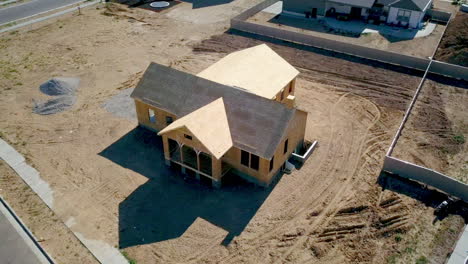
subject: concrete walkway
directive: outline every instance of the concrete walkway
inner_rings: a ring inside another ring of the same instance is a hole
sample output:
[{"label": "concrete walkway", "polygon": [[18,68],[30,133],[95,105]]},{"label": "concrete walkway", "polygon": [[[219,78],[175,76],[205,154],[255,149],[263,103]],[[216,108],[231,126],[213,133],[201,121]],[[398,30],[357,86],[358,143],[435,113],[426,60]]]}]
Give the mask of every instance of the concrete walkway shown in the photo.
[{"label": "concrete walkway", "polygon": [[447,263],[448,264],[463,264],[467,263],[468,259],[468,225],[466,225],[464,230],[459,239],[454,250]]},{"label": "concrete walkway", "polygon": [[16,264],[31,263],[49,264],[53,263],[52,259],[43,250],[33,237],[31,233],[6,203],[0,198],[0,263]]},{"label": "concrete walkway", "polygon": [[[30,187],[53,211],[53,192],[48,183],[41,178],[38,171],[27,164],[23,156],[7,143],[4,140],[0,139],[0,158],[4,160]],[[74,234],[88,249],[96,258],[100,262],[104,264],[128,264],[128,262],[118,249],[102,241],[88,239],[79,233],[70,229]],[[0,254],[0,263],[3,264],[2,259]],[[35,262],[22,262],[25,263],[37,263]]]}]

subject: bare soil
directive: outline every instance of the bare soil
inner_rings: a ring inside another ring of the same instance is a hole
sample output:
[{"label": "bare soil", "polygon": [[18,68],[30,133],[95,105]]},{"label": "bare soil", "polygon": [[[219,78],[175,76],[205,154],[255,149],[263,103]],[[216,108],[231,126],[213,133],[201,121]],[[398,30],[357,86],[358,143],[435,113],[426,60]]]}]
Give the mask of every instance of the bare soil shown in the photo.
[{"label": "bare soil", "polygon": [[440,44],[435,57],[438,60],[466,67],[468,67],[468,13],[460,11],[456,15],[449,24],[443,37]]},{"label": "bare soil", "polygon": [[264,12],[259,12],[248,19],[249,22],[290,31],[319,37],[363,46],[412,56],[426,58],[433,55],[437,47],[439,41],[446,26],[444,25],[436,25],[435,29],[427,36],[409,39],[399,38],[392,36],[386,36],[376,33],[351,34],[334,30],[319,23],[314,20],[307,20],[285,16],[275,17],[275,14]]},{"label": "bare soil", "polygon": [[[139,263],[285,263],[311,262],[324,263],[411,263],[421,256],[445,258],[463,225],[460,216],[450,216],[432,225],[434,204],[423,202],[397,189],[383,190],[377,182],[385,152],[400,122],[407,105],[420,79],[419,73],[391,66],[282,42],[266,43],[301,71],[296,89],[298,106],[309,112],[306,136],[308,140],[318,140],[319,146],[303,167],[289,175],[284,175],[273,188],[263,189],[244,184],[226,186],[219,190],[212,190],[197,183],[185,182],[179,172],[164,166],[160,139],[152,133],[136,127],[138,123],[109,114],[101,105],[112,96],[129,87],[134,87],[149,63],[153,61],[192,73],[199,72],[229,52],[264,42],[269,39],[254,39],[237,34],[226,34],[229,18],[256,3],[240,0],[225,4],[192,9],[191,4],[183,3],[160,13],[127,8],[119,5],[82,10],[82,15],[68,15],[52,22],[36,25],[33,30],[3,35],[0,39],[0,113],[0,135],[26,156],[54,191],[54,212],[61,221],[69,223],[73,232],[124,251]],[[79,77],[82,81],[77,93],[78,101],[70,110],[50,116],[41,116],[33,114],[31,100],[39,96],[38,85],[55,76]],[[15,191],[8,191],[9,196],[19,199],[22,195]]]},{"label": "bare soil", "polygon": [[394,156],[440,172],[466,183],[468,183],[468,142],[468,121],[465,110],[468,99],[468,82],[448,80],[444,78],[432,76],[433,78],[426,81],[422,89],[419,97],[397,144],[394,150]]}]

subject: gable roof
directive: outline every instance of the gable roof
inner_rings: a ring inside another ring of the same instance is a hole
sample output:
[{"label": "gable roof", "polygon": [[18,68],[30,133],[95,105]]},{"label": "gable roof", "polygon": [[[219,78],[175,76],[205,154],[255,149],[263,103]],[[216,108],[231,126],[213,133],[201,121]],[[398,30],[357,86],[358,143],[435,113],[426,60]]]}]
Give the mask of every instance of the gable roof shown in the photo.
[{"label": "gable roof", "polygon": [[375,1],[376,0],[329,0],[329,2],[332,2],[346,5],[358,7],[371,8],[373,5]]},{"label": "gable roof", "polygon": [[271,99],[277,94],[292,80],[300,73],[297,70],[265,44],[261,44],[253,47],[231,53],[224,57],[201,72],[197,75],[200,77],[226,85],[245,89],[253,93],[266,98]]},{"label": "gable roof", "polygon": [[386,6],[388,6],[400,0],[377,0],[376,3],[379,4]]},{"label": "gable roof", "polygon": [[227,86],[155,63],[151,63],[133,92],[131,97],[174,114],[179,118],[187,115],[219,98],[223,98],[224,107],[228,122],[232,141],[234,146],[264,158],[270,160],[283,137],[290,122],[296,113],[296,109],[290,109],[282,104],[234,87]]},{"label": "gable roof", "polygon": [[220,159],[233,145],[229,126],[224,104],[223,98],[220,98],[178,119],[162,130],[157,134],[160,135],[184,127],[188,129],[208,150],[216,159]]},{"label": "gable roof", "polygon": [[392,7],[404,9],[418,11],[423,11],[427,8],[429,4],[432,0],[397,0],[392,3],[388,5]]}]

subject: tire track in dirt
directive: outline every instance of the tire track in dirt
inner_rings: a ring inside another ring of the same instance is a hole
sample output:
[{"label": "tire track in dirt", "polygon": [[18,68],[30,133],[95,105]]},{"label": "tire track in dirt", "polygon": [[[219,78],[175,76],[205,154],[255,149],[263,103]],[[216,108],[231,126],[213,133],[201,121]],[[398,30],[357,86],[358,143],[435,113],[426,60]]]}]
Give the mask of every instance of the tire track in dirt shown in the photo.
[{"label": "tire track in dirt", "polygon": [[[342,194],[347,193],[352,186],[351,181],[359,179],[356,177],[352,177],[357,173],[355,173],[362,156],[368,154],[362,150],[368,142],[364,141],[360,145],[358,153],[362,153],[356,156],[355,160],[352,163],[356,165],[352,165],[353,174],[346,178],[346,180],[339,189],[333,197],[330,203],[324,208],[322,212],[306,229],[306,234],[310,234],[317,226],[326,226],[330,220],[334,217],[339,210],[339,206],[337,209],[335,204],[339,204],[340,199],[343,199]],[[281,258],[273,263],[283,263],[288,256],[299,246],[304,244],[308,238],[308,236],[301,236],[298,240]],[[380,119],[381,113],[377,106],[369,101],[375,108],[377,114],[366,129],[366,131],[363,137],[361,137],[365,139],[369,131]],[[359,170],[364,167],[365,163],[364,163]]]}]

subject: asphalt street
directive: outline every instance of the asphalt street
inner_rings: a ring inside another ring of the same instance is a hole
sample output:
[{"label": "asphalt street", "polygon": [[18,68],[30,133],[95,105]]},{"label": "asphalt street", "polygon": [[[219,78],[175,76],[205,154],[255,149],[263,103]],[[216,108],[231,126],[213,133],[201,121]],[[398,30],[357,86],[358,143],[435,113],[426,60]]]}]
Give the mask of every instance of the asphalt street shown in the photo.
[{"label": "asphalt street", "polygon": [[0,9],[0,25],[3,24],[9,23],[13,21],[31,16],[57,8],[59,8],[71,4],[77,3],[83,0],[33,0],[28,2],[5,7]]},{"label": "asphalt street", "polygon": [[4,205],[0,200],[0,263],[15,264],[29,263],[48,264],[50,263],[42,253],[32,239],[27,234],[8,209]]}]

